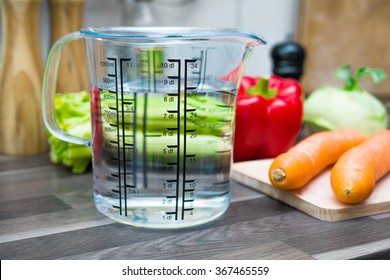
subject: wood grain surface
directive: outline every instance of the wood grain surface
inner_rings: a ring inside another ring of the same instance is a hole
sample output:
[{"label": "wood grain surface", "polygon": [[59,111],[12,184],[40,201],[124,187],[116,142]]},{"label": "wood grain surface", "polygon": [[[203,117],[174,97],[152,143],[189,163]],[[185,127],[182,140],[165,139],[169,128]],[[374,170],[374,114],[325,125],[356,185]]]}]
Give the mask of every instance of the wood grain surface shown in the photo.
[{"label": "wood grain surface", "polygon": [[333,194],[330,183],[330,168],[324,171],[310,181],[307,185],[300,189],[291,191],[284,191],[273,187],[268,177],[268,171],[273,159],[258,160],[238,163],[234,166],[233,178],[238,182],[262,192],[295,208],[307,214],[324,221],[339,221],[377,214],[390,212],[390,174],[381,179],[377,184],[374,191],[368,199],[361,203],[356,205],[349,205],[341,202]]},{"label": "wood grain surface", "polygon": [[47,136],[42,117],[41,91],[41,87],[43,76],[43,61],[40,49],[40,0],[21,0],[17,1],[7,0],[2,0],[1,3],[3,22],[3,48],[1,64],[0,83],[0,153],[15,155],[29,155],[41,153],[48,150]]},{"label": "wood grain surface", "polygon": [[198,227],[174,230],[157,230],[138,228],[116,223],[99,213],[93,205],[91,172],[81,175],[72,175],[66,168],[52,165],[47,154],[24,158],[0,156],[0,259],[168,259],[335,259],[376,258],[385,259],[390,258],[390,214],[385,214],[332,223],[321,221],[261,193],[232,181],[232,201],[227,213],[215,221]]},{"label": "wood grain surface", "polygon": [[[77,92],[89,89],[89,81],[86,57],[87,57],[86,49],[84,40],[78,40],[72,42],[63,50],[59,67],[57,86],[57,92],[63,93],[66,92]],[[83,22],[86,0],[49,0],[51,28],[51,44],[53,44],[64,35],[78,31],[84,26]]]},{"label": "wood grain surface", "polygon": [[[300,0],[300,10],[298,18],[298,41],[306,48],[307,56],[305,63],[305,72],[302,83],[305,91],[309,93],[324,85],[335,85],[340,86],[344,83],[339,80],[335,80],[333,75],[336,69],[346,64],[350,64],[354,70],[363,65],[382,69],[390,74],[390,50],[388,40],[390,33],[389,25],[390,21],[390,1],[386,0]],[[388,96],[390,84],[390,78],[379,84],[374,84],[369,78],[363,78],[361,84],[364,88],[379,96]]]}]

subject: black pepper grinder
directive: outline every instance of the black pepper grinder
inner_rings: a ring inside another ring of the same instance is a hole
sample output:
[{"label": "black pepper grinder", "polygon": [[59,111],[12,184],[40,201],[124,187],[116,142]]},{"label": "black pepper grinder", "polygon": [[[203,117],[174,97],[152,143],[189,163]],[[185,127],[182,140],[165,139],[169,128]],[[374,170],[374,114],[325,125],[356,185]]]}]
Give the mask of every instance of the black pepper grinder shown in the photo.
[{"label": "black pepper grinder", "polygon": [[292,78],[298,80],[300,79],[303,73],[303,68],[305,57],[305,51],[304,47],[297,43],[293,41],[292,36],[289,36],[288,40],[282,42],[275,45],[274,46],[271,51],[271,55],[273,62],[273,67],[272,72],[276,75],[287,78]]}]

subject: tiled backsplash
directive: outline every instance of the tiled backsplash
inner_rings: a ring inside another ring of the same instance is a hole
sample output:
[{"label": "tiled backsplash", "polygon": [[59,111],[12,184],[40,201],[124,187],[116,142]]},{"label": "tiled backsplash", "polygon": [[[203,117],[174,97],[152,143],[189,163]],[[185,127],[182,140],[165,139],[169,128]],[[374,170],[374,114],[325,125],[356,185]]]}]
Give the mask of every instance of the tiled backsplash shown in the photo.
[{"label": "tiled backsplash", "polygon": [[[270,50],[274,44],[284,40],[288,34],[295,32],[298,7],[298,0],[177,0],[155,0],[151,1],[129,0],[87,0],[84,17],[84,26],[146,25],[181,26],[202,26],[239,28],[257,32],[263,35],[268,42],[266,47],[255,48],[246,73],[253,75],[269,75],[271,70]],[[42,0],[41,43],[42,55],[45,60],[48,52],[50,28],[48,1]],[[142,17],[142,15],[151,15],[152,17]]]}]

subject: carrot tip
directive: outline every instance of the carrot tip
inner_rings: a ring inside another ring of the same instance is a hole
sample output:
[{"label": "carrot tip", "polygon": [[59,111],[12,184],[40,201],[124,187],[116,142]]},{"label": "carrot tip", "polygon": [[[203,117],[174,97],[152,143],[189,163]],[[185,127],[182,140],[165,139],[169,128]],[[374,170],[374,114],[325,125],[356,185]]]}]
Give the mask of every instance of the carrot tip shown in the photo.
[{"label": "carrot tip", "polygon": [[286,178],[286,174],[284,170],[281,168],[277,168],[273,170],[271,174],[274,181],[277,182],[284,182]]}]

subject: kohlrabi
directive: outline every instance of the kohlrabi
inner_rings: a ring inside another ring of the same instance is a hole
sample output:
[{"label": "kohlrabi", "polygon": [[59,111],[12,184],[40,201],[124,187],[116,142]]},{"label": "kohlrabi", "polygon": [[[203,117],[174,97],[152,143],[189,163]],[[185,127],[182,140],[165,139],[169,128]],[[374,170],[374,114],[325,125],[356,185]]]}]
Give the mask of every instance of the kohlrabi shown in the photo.
[{"label": "kohlrabi", "polygon": [[359,86],[359,80],[367,75],[372,79],[374,83],[379,83],[386,78],[386,73],[379,69],[374,69],[366,67],[359,68],[353,77],[350,65],[346,65],[336,70],[335,77],[346,81],[346,85],[342,88],[324,86],[311,93],[304,103],[304,121],[311,130],[334,130],[342,128],[354,128],[361,131],[367,135],[369,135],[376,131],[386,129],[388,124],[387,110],[383,103],[377,98]]}]

